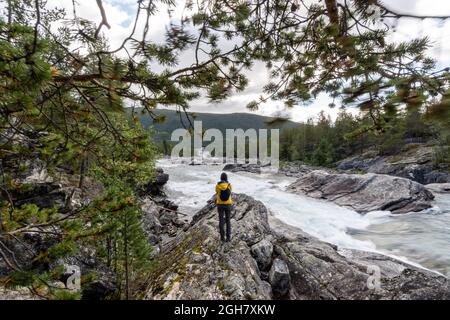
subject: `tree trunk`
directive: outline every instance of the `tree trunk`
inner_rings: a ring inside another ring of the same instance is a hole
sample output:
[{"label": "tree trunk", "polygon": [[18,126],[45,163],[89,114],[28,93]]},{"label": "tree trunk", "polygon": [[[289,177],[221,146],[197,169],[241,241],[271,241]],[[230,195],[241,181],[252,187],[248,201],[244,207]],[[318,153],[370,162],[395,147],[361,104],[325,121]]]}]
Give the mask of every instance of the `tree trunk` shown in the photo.
[{"label": "tree trunk", "polygon": [[87,164],[86,154],[84,152],[82,155],[82,158],[80,166],[80,175],[78,188],[82,189],[83,188],[85,175]]}]

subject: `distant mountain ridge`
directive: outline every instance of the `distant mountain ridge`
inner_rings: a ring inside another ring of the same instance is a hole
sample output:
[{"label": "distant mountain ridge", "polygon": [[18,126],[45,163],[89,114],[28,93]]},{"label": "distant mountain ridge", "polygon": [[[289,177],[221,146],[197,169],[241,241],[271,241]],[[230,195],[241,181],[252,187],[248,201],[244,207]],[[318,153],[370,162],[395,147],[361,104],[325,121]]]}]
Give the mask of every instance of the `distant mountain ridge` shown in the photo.
[{"label": "distant mountain ridge", "polygon": [[[212,113],[189,113],[189,117],[191,121],[202,121],[202,127],[204,130],[212,128],[218,129],[225,134],[225,129],[241,129],[245,130],[250,129],[276,129],[293,128],[299,126],[299,123],[287,120],[253,114],[245,113],[216,114]],[[142,114],[138,108],[136,112],[144,128],[153,128],[153,137],[155,141],[170,140],[170,136],[171,132],[178,128],[183,128],[183,124],[189,127],[189,122],[185,113],[179,113],[173,110],[161,109],[157,109],[154,113],[158,116],[165,117],[165,121],[159,123],[154,121],[147,113]]]}]

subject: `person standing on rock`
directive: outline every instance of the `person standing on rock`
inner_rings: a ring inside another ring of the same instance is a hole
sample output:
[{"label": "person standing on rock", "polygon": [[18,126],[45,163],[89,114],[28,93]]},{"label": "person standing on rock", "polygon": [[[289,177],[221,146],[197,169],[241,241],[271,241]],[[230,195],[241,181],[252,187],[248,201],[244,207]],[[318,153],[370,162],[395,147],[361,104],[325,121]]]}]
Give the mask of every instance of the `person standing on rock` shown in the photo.
[{"label": "person standing on rock", "polygon": [[[219,216],[219,229],[222,242],[227,242],[231,241],[231,213],[232,199],[231,195],[232,187],[228,180],[227,173],[221,173],[220,179],[215,188],[217,196],[217,202],[216,200]],[[225,226],[226,228],[226,238],[225,235]]]}]

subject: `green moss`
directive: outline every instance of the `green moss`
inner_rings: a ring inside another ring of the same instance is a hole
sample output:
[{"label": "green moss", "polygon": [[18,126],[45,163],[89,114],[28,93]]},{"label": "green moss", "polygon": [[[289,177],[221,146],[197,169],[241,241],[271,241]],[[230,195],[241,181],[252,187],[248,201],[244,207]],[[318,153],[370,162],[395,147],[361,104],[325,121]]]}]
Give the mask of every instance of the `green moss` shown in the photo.
[{"label": "green moss", "polygon": [[196,245],[198,246],[195,246],[192,250],[193,253],[197,254],[201,254],[203,251],[201,245]]},{"label": "green moss", "polygon": [[217,284],[217,287],[223,295],[226,295],[225,290],[224,292],[225,287],[224,283],[221,281],[220,280]]}]

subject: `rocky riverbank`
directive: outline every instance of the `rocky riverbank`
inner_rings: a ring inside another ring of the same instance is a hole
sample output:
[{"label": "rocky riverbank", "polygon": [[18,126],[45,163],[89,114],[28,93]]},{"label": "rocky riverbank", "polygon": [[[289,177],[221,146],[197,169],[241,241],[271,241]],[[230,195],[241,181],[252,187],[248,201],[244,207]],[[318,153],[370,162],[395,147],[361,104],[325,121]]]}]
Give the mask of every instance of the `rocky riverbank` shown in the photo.
[{"label": "rocky riverbank", "polygon": [[394,214],[420,211],[432,207],[431,202],[434,198],[433,194],[420,184],[408,179],[379,174],[339,174],[316,170],[304,175],[289,186],[286,190],[296,193],[301,193],[316,198],[325,199],[334,202],[339,205],[351,208],[356,211],[362,213],[381,210],[390,211]]},{"label": "rocky riverbank", "polygon": [[[302,163],[298,162],[293,162],[291,163],[282,163],[279,168],[278,173],[285,175],[289,177],[300,177],[314,170],[320,169],[325,170],[322,168],[306,165]],[[247,163],[242,164],[238,163],[230,163],[232,164],[227,164],[223,167],[223,171],[238,172],[246,172],[258,174],[262,173],[265,169],[269,169],[269,165],[263,165]],[[329,169],[330,172],[334,170]]]},{"label": "rocky riverbank", "polygon": [[[271,218],[266,208],[262,203],[242,194],[235,195],[235,204],[232,221],[234,238],[231,243],[223,244],[219,241],[216,211],[213,198],[195,215],[189,228],[178,234],[174,240],[165,244],[157,258],[158,266],[149,276],[147,283],[142,287],[142,294],[145,299],[450,299],[450,288],[448,279],[435,273],[414,267],[394,259],[378,254],[353,250],[340,251],[334,246],[316,239],[298,229],[286,226]],[[373,272],[379,272],[380,276],[373,284]]]},{"label": "rocky riverbank", "polygon": [[387,156],[380,156],[371,151],[366,152],[363,154],[348,158],[341,161],[337,164],[337,169],[345,171],[385,174],[407,178],[422,184],[441,183],[450,183],[450,169],[447,164],[435,164],[435,152],[434,147],[418,144],[410,144],[409,147],[399,154]]},{"label": "rocky riverbank", "polygon": [[155,179],[143,187],[141,193],[141,209],[144,215],[143,227],[154,249],[155,255],[159,252],[162,245],[169,241],[178,234],[181,230],[186,229],[189,225],[189,219],[184,215],[178,211],[178,206],[169,200],[163,189],[164,186],[169,179],[169,175],[161,169],[157,167]]}]

